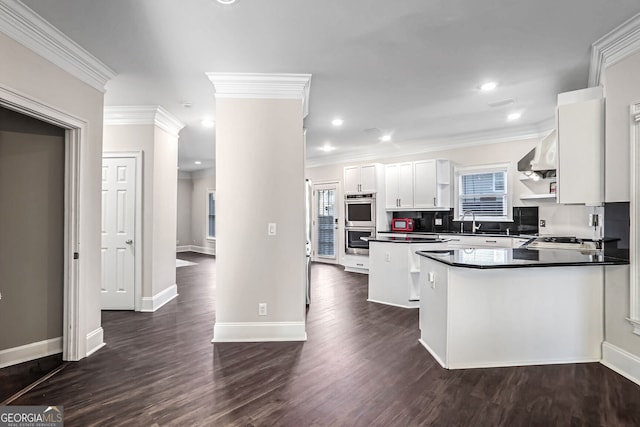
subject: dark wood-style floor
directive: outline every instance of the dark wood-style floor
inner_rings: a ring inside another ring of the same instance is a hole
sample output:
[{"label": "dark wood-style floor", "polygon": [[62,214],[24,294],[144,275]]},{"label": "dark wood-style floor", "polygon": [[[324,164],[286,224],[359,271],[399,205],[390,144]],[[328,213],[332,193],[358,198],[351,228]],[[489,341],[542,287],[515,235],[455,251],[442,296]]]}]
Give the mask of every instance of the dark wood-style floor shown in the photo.
[{"label": "dark wood-style floor", "polygon": [[178,268],[179,297],[155,313],[103,312],[106,347],[90,357],[71,365],[18,400],[13,404],[64,405],[65,426],[394,426],[640,426],[640,387],[599,364],[585,364],[449,371],[441,368],[418,342],[418,311],[385,306],[366,302],[367,276],[344,272],[340,267],[313,264],[313,300],[308,312],[307,343],[210,343],[215,315],[215,259],[197,254],[179,254],[199,265]]}]

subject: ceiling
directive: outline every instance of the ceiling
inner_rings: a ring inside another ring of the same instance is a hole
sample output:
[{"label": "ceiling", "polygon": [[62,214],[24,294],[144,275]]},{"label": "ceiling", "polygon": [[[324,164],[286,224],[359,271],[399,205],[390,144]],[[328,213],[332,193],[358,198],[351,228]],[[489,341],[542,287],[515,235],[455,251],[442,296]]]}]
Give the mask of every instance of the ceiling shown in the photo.
[{"label": "ceiling", "polygon": [[[312,73],[307,130],[307,161],[310,166],[418,149],[440,148],[462,143],[538,135],[552,128],[557,93],[586,87],[591,43],[640,11],[638,0],[395,0],[240,0],[226,7],[215,0],[22,0],[28,6],[119,74],[106,85],[105,104],[109,106],[136,105],[160,105],[186,124],[180,135],[179,169],[189,171],[214,166],[215,129],[202,127],[203,118],[215,119],[215,91],[205,72],[272,73]],[[491,92],[479,91],[480,84],[495,80],[499,86]],[[513,111],[523,114],[519,120],[508,121],[506,116]],[[339,116],[345,123],[335,128],[330,121]],[[384,133],[392,136],[391,142],[379,140]],[[328,153],[320,149],[326,145],[336,148]]]}]

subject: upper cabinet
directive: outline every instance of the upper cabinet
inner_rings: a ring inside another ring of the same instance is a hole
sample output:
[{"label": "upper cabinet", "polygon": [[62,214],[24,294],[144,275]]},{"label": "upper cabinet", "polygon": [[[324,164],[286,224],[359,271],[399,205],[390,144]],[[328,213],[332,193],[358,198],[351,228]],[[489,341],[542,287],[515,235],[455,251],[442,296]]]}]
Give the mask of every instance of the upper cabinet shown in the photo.
[{"label": "upper cabinet", "polygon": [[451,174],[450,162],[446,160],[425,160],[421,161],[385,165],[385,206],[387,210],[428,209],[450,208],[451,202],[450,172]]},{"label": "upper cabinet", "polygon": [[413,174],[414,202],[414,208],[451,208],[451,188],[450,183],[451,171],[450,162],[447,160],[424,160],[414,162]]},{"label": "upper cabinet", "polygon": [[413,208],[413,162],[406,162],[404,163],[385,165],[385,193],[386,197],[385,206],[388,209],[403,208]]},{"label": "upper cabinet", "polygon": [[575,204],[598,205],[602,203],[604,199],[603,169],[604,165],[604,103],[602,87],[596,87],[576,91],[558,94],[557,120],[558,140],[557,201],[562,204]]},{"label": "upper cabinet", "polygon": [[364,193],[376,193],[378,190],[378,181],[381,180],[381,176],[380,176],[382,169],[380,164],[370,164],[368,165],[344,167],[344,190],[345,194]]}]

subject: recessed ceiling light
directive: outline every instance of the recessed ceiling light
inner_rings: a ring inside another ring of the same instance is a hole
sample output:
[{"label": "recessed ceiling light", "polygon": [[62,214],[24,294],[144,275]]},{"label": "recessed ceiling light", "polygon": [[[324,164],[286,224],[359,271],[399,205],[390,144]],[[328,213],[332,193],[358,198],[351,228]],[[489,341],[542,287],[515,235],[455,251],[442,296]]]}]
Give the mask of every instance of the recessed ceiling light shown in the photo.
[{"label": "recessed ceiling light", "polygon": [[495,82],[486,82],[480,86],[480,89],[483,91],[491,91],[495,89],[497,87],[497,83]]},{"label": "recessed ceiling light", "polygon": [[512,113],[507,116],[507,120],[512,121],[519,119],[521,117],[521,113],[514,112],[516,113]]},{"label": "recessed ceiling light", "polygon": [[391,135],[387,135],[389,134],[385,135],[384,135],[381,137],[380,138],[381,141],[386,142],[390,141],[392,139]]},{"label": "recessed ceiling light", "polygon": [[344,121],[343,119],[337,118],[335,119],[333,119],[331,123],[332,123],[333,126],[339,126],[343,125]]},{"label": "recessed ceiling light", "polygon": [[202,163],[201,161],[194,161],[194,164],[199,165],[203,164]]},{"label": "recessed ceiling light", "polygon": [[326,152],[328,152],[332,151],[336,149],[336,147],[332,146],[328,143],[325,143],[325,145],[321,147],[319,147],[319,150]]},{"label": "recessed ceiling light", "polygon": [[203,119],[201,123],[204,127],[209,128],[210,128],[214,127],[214,121],[210,119]]},{"label": "recessed ceiling light", "polygon": [[217,0],[219,4],[227,5],[232,4],[236,2],[236,0]]}]

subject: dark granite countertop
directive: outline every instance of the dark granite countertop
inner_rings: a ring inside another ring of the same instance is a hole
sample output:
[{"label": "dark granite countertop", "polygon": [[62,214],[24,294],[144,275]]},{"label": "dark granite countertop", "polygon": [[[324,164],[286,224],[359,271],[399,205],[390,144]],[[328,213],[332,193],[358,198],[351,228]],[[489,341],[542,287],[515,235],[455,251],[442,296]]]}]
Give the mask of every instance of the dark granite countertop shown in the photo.
[{"label": "dark granite countertop", "polygon": [[396,237],[391,236],[367,237],[361,237],[361,239],[370,242],[376,242],[399,243],[439,243],[446,243],[449,239],[443,239],[437,238],[437,234],[432,237],[418,236]]},{"label": "dark granite countertop", "polygon": [[451,266],[480,269],[542,267],[607,265],[624,265],[629,264],[628,260],[604,255],[601,251],[587,251],[552,249],[506,248],[476,248],[474,249],[452,249],[433,251],[416,251],[417,254]]},{"label": "dark granite countertop", "polygon": [[500,233],[492,231],[485,231],[473,233],[466,232],[462,233],[453,231],[443,231],[439,232],[425,231],[414,231],[410,232],[404,231],[379,231],[378,234],[387,234],[391,235],[396,234],[419,235],[423,236],[430,235],[437,236],[441,235],[454,236],[470,236],[493,237],[504,237],[527,238],[532,238],[537,237],[536,235],[526,234],[512,234]]}]

